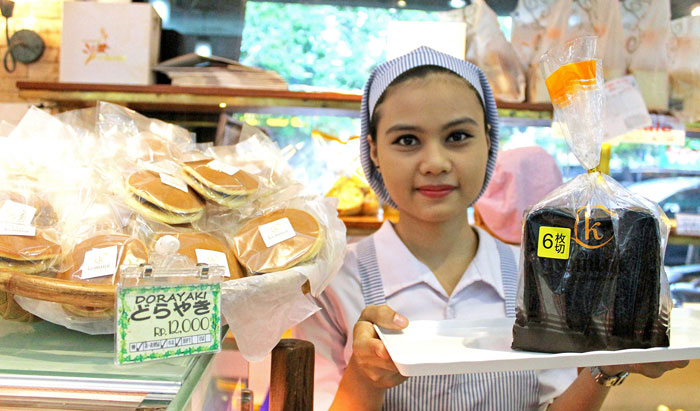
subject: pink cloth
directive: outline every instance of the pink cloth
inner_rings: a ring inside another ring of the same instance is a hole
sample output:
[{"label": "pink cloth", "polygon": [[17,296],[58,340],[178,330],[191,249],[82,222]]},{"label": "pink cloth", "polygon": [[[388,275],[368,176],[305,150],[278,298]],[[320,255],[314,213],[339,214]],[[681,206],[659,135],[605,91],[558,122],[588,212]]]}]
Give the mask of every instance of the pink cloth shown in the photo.
[{"label": "pink cloth", "polygon": [[483,195],[474,205],[474,209],[481,216],[481,221],[476,217],[476,223],[503,241],[514,244],[520,243],[521,239],[523,214],[528,207],[534,205],[545,197],[551,191],[562,184],[562,175],[553,157],[542,148],[533,146],[514,149],[500,152],[497,159],[495,170],[490,183]]}]

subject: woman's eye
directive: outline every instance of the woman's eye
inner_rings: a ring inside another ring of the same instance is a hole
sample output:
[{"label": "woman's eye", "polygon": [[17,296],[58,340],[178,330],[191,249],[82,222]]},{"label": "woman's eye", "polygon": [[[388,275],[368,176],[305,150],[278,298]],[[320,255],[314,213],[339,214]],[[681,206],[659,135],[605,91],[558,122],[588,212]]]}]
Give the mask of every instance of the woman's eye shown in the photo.
[{"label": "woman's eye", "polygon": [[463,132],[452,132],[447,138],[447,142],[461,142],[466,140],[470,138],[471,136],[470,134]]},{"label": "woman's eye", "polygon": [[396,139],[394,143],[395,144],[402,146],[411,146],[416,145],[418,144],[418,140],[415,136],[409,135],[403,135]]}]

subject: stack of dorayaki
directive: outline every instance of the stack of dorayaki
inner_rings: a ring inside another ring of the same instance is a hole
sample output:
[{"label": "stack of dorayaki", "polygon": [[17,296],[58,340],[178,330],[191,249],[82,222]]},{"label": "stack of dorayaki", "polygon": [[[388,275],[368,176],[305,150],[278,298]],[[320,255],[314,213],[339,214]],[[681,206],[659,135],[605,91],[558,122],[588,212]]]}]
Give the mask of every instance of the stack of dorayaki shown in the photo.
[{"label": "stack of dorayaki", "polygon": [[[63,216],[58,216],[51,203],[40,190],[0,191],[0,225],[4,214],[19,213],[23,223],[36,231],[30,235],[11,235],[0,231],[0,268],[31,275],[51,276],[64,281],[104,285],[118,285],[124,268],[155,261],[158,242],[165,240],[178,246],[174,252],[193,264],[205,263],[224,267],[228,279],[237,279],[249,275],[279,272],[301,264],[313,264],[326,246],[326,226],[329,219],[337,217],[310,205],[314,200],[301,198],[297,192],[289,189],[289,167],[276,146],[264,134],[258,134],[227,150],[194,150],[194,145],[186,142],[184,129],[146,118],[128,109],[101,102],[97,108],[94,140],[97,148],[87,157],[73,161],[89,170],[83,183],[91,190],[76,191],[86,205],[70,210],[71,224],[58,224]],[[78,304],[57,304],[59,314],[75,320],[110,320],[114,309],[96,308],[82,302]],[[11,296],[0,292],[0,316],[16,319],[27,318],[28,314],[18,309]],[[71,126],[71,116],[63,113],[60,118]],[[80,115],[81,127],[90,116]],[[75,140],[76,148],[86,142]],[[83,137],[91,132],[83,130]]]}]

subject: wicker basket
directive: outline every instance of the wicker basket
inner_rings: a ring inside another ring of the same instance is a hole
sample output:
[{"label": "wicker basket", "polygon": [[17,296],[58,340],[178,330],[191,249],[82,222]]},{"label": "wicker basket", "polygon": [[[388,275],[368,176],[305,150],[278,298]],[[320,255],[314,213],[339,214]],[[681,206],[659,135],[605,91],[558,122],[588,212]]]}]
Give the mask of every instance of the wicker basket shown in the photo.
[{"label": "wicker basket", "polygon": [[98,308],[109,308],[114,306],[116,298],[116,286],[109,284],[99,284],[81,283],[27,274],[4,270],[0,270],[0,317],[17,321],[31,321],[33,316],[22,309],[14,300],[13,295],[17,295],[57,303]]}]

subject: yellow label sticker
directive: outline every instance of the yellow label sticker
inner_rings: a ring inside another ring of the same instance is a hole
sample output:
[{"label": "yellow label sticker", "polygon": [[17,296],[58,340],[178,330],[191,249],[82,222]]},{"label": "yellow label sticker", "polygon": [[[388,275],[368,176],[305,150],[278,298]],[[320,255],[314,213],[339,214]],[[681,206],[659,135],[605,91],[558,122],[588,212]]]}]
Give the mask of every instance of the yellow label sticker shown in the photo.
[{"label": "yellow label sticker", "polygon": [[537,250],[538,257],[562,259],[569,259],[571,236],[571,229],[567,228],[553,227],[543,227],[545,226],[539,228],[539,236]]}]

